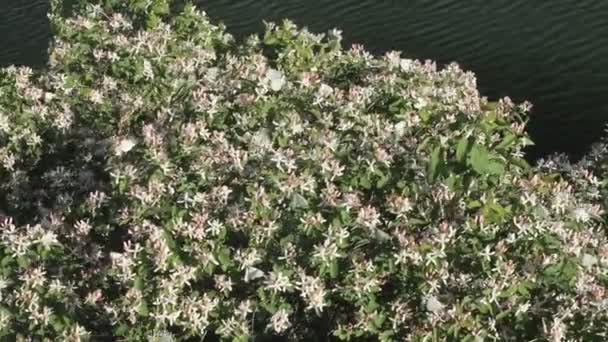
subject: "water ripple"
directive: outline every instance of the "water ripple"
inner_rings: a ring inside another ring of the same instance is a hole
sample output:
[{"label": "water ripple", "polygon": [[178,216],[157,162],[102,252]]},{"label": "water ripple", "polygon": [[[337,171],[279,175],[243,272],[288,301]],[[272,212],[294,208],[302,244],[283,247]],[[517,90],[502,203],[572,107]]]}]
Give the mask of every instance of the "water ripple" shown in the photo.
[{"label": "water ripple", "polygon": [[[559,0],[542,2],[519,0],[417,0],[407,1],[384,0],[199,0],[200,5],[212,18],[222,20],[237,37],[262,31],[262,20],[277,21],[287,17],[315,32],[323,32],[335,27],[343,29],[345,36],[345,44],[362,43],[373,53],[382,53],[388,50],[402,50],[408,57],[429,58],[444,62],[456,61],[477,73],[481,90],[491,97],[510,95],[517,100],[531,100],[536,108],[530,130],[543,152],[555,150],[573,151],[597,138],[602,132],[604,122],[608,121],[608,41],[608,2],[596,0]],[[44,54],[50,30],[45,15],[47,0],[2,0],[0,4],[0,64],[29,62]]]}]

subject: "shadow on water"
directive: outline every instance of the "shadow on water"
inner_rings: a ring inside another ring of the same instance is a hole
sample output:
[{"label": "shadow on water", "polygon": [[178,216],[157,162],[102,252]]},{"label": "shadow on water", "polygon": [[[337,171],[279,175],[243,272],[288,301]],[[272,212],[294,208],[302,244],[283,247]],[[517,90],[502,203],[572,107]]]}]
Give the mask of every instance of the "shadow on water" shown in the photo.
[{"label": "shadow on water", "polygon": [[[308,0],[239,0],[199,0],[200,5],[214,19],[223,21],[237,38],[263,31],[263,20],[278,21],[289,18],[315,32],[324,32],[336,26],[344,31],[345,47],[358,42],[377,55],[390,50],[402,50],[406,57],[437,60],[440,64],[455,61],[477,74],[480,91],[491,99],[509,96],[517,102],[528,100],[535,106],[527,130],[537,145],[527,151],[528,160],[533,160],[553,152],[565,152],[576,160],[592,143],[602,138],[608,117],[608,38],[608,22],[604,19],[608,11],[608,3],[589,0],[559,0],[545,4],[520,0],[469,1],[465,3],[452,0],[416,0],[408,2],[365,0]],[[46,17],[49,3],[45,0],[2,0],[0,4],[0,67],[12,64],[42,66],[47,61],[47,46],[51,37],[49,21]]]}]

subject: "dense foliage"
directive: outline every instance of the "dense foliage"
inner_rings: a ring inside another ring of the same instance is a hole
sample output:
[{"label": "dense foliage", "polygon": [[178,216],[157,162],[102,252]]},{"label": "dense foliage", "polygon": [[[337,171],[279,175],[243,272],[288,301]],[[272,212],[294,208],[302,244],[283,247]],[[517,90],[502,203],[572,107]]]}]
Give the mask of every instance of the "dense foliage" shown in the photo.
[{"label": "dense foliage", "polygon": [[605,208],[605,147],[599,146],[577,166],[555,157],[531,168],[522,158],[522,148],[531,143],[524,131],[529,104],[516,105],[506,98],[492,105],[479,96],[474,75],[452,64],[438,71],[434,63],[403,59],[396,51],[374,58],[360,46],[342,49],[339,30],[317,36],[286,21],[278,26],[269,23],[263,39],[252,37],[240,45],[191,5],[170,7],[166,1],[106,1],[96,6],[76,5],[68,18],[57,0],[50,17],[56,34],[48,67],[42,71],[16,66],[0,70],[0,204],[5,216],[0,226],[0,329],[3,339],[124,340],[279,340],[519,340],[604,339],[608,328],[608,245]]}]

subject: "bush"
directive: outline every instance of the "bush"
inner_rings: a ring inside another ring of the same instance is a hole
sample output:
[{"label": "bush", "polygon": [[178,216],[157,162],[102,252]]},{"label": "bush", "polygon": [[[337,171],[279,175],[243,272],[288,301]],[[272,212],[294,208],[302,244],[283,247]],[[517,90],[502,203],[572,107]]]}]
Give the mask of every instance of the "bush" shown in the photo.
[{"label": "bush", "polygon": [[7,217],[0,226],[0,326],[4,339],[129,340],[214,340],[221,339],[354,340],[601,339],[606,335],[608,247],[604,197],[604,153],[599,149],[576,166],[555,157],[532,168],[522,158],[522,148],[531,143],[524,130],[529,104],[514,105],[508,98],[491,105],[478,94],[474,75],[453,64],[438,71],[434,63],[402,59],[397,51],[375,58],[358,46],[343,50],[339,30],[316,36],[289,23],[269,24],[262,41],[254,36],[240,44],[188,4],[177,14],[168,16],[165,1],[150,2],[163,11],[137,7],[137,2],[104,2],[96,6],[76,6],[74,17],[62,18],[57,3],[51,16],[56,38],[46,70],[12,67],[0,71],[0,204]]}]

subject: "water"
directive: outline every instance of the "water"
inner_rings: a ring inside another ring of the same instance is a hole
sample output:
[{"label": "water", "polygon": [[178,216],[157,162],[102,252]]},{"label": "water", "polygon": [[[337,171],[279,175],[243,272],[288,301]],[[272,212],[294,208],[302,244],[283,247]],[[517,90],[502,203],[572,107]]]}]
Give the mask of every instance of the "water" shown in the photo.
[{"label": "water", "polygon": [[[287,17],[315,32],[323,32],[335,27],[344,30],[345,44],[362,43],[373,53],[382,53],[388,50],[402,50],[406,56],[425,59],[430,58],[442,63],[456,61],[477,74],[481,91],[491,98],[510,96],[516,101],[530,100],[536,108],[528,130],[538,145],[528,153],[531,159],[557,150],[577,156],[591,143],[603,135],[604,125],[608,120],[608,8],[608,2],[596,0],[556,0],[549,2],[537,2],[522,0],[414,0],[408,1],[377,0],[199,0],[200,5],[214,19],[224,21],[230,32],[240,37],[263,30],[262,20],[278,21]],[[35,60],[32,56],[38,53],[35,42],[43,41],[45,21],[39,10],[18,11],[10,14],[0,8],[0,55],[6,54],[16,61]],[[5,30],[20,32],[12,35],[13,39],[6,39]],[[24,7],[19,0],[11,0],[16,7]]]},{"label": "water", "polygon": [[0,65],[21,64],[36,66],[44,64],[47,58],[47,50],[48,42],[51,37],[49,21],[46,16],[49,6],[47,1],[35,0],[0,0]]}]

